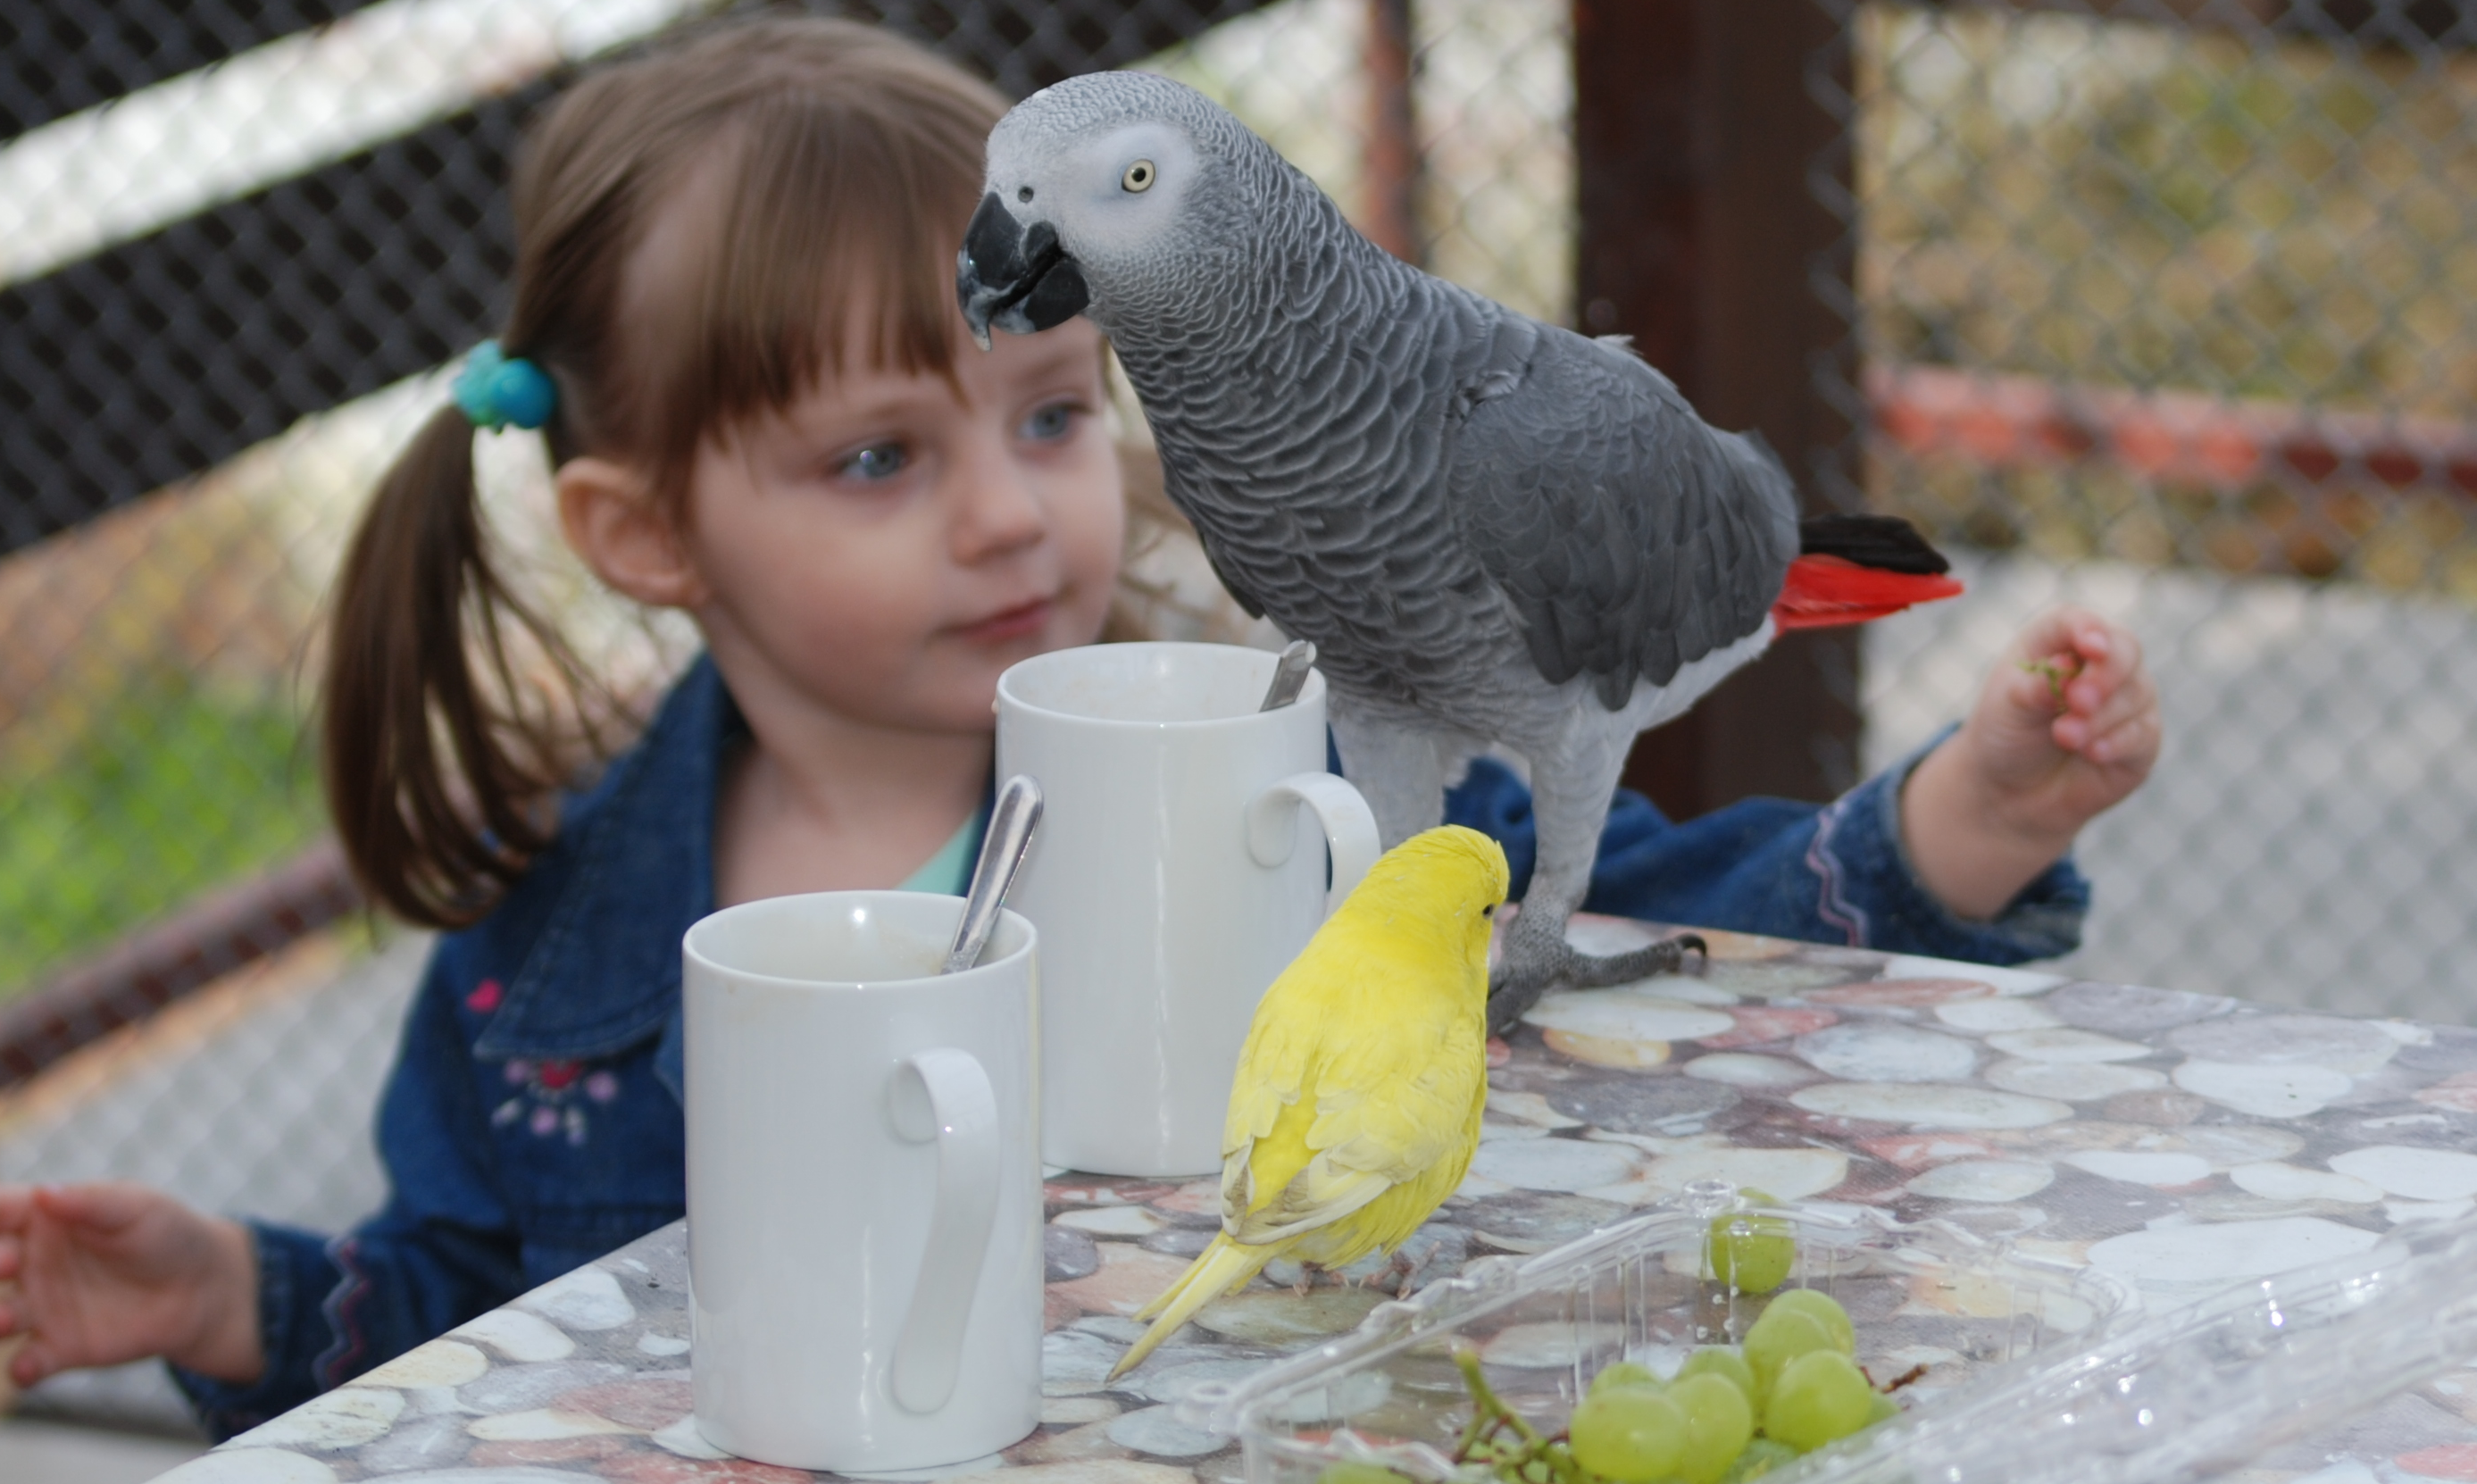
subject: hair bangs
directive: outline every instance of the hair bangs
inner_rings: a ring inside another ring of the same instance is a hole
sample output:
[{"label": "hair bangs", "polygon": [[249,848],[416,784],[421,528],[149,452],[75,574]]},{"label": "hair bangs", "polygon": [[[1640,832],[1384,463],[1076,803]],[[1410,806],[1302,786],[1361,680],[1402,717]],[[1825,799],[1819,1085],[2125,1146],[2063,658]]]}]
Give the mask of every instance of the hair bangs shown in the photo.
[{"label": "hair bangs", "polygon": [[953,289],[956,254],[981,189],[983,142],[998,110],[958,107],[958,89],[942,75],[917,79],[929,99],[881,81],[873,96],[853,97],[823,89],[776,89],[746,103],[722,146],[682,165],[668,209],[694,212],[684,259],[648,295],[646,332],[658,341],[638,364],[657,369],[645,399],[663,486],[681,490],[700,444],[746,421],[784,412],[818,386],[856,369],[952,379],[963,328]]}]

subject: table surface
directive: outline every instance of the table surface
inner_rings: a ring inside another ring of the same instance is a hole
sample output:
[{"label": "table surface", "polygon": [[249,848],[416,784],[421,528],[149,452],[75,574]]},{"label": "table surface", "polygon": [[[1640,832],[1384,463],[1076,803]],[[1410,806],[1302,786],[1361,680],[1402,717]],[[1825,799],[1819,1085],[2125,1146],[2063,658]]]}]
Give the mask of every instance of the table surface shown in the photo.
[{"label": "table surface", "polygon": [[[2280,1012],[2224,998],[1713,933],[1714,959],[1700,974],[1547,999],[1493,1062],[1486,1130],[1466,1182],[1408,1246],[1415,1285],[1488,1253],[1541,1251],[1714,1176],[1788,1198],[1880,1206],[1906,1220],[1944,1216],[2035,1252],[2114,1272],[2159,1308],[2239,1279],[2364,1251],[2390,1225],[2453,1218],[2476,1197],[2477,1030]],[[473,1484],[553,1484],[579,1479],[788,1484],[812,1475],[717,1456],[691,1423],[684,1224],[673,1224],[415,1350],[177,1471],[180,1483],[437,1478]],[[1102,1377],[1138,1327],[1125,1317],[1172,1279],[1215,1229],[1216,1186],[1065,1175],[1048,1181],[1046,1393],[1041,1429],[1003,1454],[935,1473],[1007,1468],[1017,1484],[1227,1484],[1241,1474],[1236,1448],[1179,1424],[1171,1405],[1180,1390],[1350,1328],[1384,1294],[1326,1277],[1300,1295],[1278,1268],[1113,1389]],[[2245,1476],[2262,1484],[2328,1470],[2318,1484],[2477,1477],[2477,1371],[2402,1396],[2330,1435],[2259,1459]],[[1575,940],[1593,952],[1648,941],[1642,924],[1578,918]]]}]

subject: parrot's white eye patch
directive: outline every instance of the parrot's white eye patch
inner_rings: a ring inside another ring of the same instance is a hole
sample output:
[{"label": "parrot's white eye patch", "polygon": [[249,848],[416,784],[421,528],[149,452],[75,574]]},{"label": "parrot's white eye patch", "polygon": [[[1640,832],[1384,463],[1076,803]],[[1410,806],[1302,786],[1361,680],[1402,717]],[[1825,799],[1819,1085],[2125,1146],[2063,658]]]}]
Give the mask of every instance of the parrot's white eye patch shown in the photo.
[{"label": "parrot's white eye patch", "polygon": [[1148,190],[1155,181],[1157,173],[1153,161],[1139,159],[1128,165],[1122,176],[1122,189],[1128,192],[1138,193]]}]

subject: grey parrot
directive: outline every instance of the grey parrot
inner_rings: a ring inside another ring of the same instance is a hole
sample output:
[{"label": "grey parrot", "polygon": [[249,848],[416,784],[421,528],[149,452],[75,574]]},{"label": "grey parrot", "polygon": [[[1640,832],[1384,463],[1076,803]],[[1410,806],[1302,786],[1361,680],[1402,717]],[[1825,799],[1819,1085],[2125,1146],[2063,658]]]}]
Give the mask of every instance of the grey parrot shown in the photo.
[{"label": "grey parrot", "polygon": [[1110,338],[1155,435],[1169,496],[1192,521],[1218,576],[1245,609],[1317,645],[1343,769],[1368,798],[1387,847],[1440,821],[1445,792],[1480,752],[1500,743],[1528,762],[1538,837],[1537,868],[1491,983],[1490,1024],[1507,1030],[1550,984],[1611,985],[1679,968],[1689,939],[1592,958],[1567,944],[1564,924],[1585,898],[1608,810],[1634,737],[1680,714],[1789,626],[1856,620],[1956,591],[1939,557],[1904,521],[1834,516],[1801,525],[1791,480],[1758,439],[1713,430],[1624,340],[1592,340],[1521,314],[1402,263],[1363,238],[1323,192],[1234,116],[1193,89],[1156,75],[1114,71],[1070,79],[1034,94],[1005,115],[988,141],[986,189],[958,260],[958,297],[975,336],[1035,333],[1085,314]]}]

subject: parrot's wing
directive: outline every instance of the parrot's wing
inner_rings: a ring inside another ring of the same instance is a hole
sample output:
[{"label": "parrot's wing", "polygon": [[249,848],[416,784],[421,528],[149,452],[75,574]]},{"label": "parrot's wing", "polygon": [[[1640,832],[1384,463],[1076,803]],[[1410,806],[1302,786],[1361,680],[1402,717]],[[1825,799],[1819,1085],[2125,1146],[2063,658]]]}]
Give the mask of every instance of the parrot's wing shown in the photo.
[{"label": "parrot's wing", "polygon": [[1664,687],[1682,666],[1752,634],[1762,625],[1798,551],[1795,490],[1775,457],[1755,438],[1717,432],[1702,422],[1668,380],[1620,343],[1600,342],[1508,314],[1496,326],[1487,362],[1470,376],[1448,415],[1461,424],[1447,478],[1466,541],[1516,611],[1536,667],[1553,684],[1589,674],[1610,709],[1622,707],[1638,677]]},{"label": "parrot's wing", "polygon": [[[1349,1026],[1321,1023],[1314,1068],[1314,1119],[1306,1130],[1305,1158],[1268,1202],[1236,1211],[1235,1241],[1255,1244],[1276,1241],[1335,1222],[1449,1158],[1468,1133],[1473,1108],[1485,1093],[1484,1027],[1479,1017],[1460,1012],[1430,991],[1420,997],[1431,1014],[1391,1014],[1402,1002],[1360,985],[1364,1022],[1351,1035]],[[1234,1218],[1225,1165],[1225,1230]]]}]

